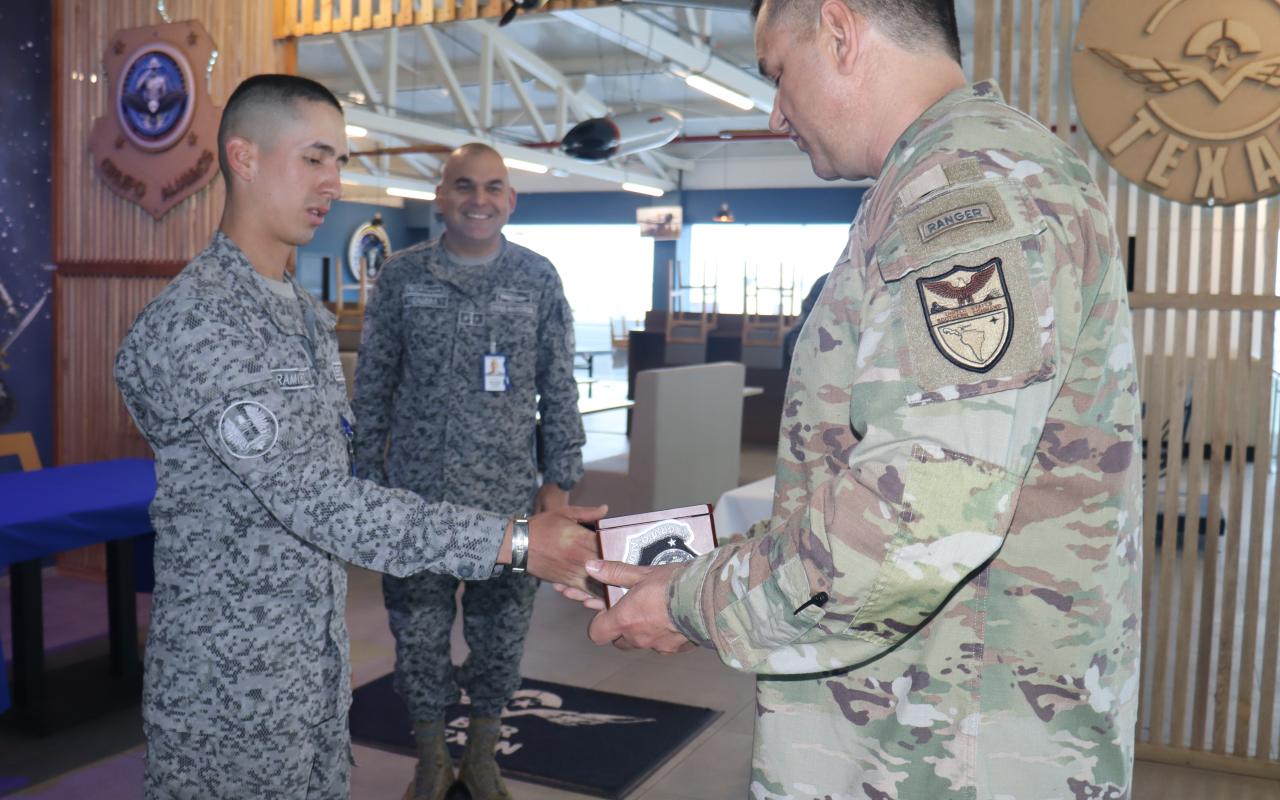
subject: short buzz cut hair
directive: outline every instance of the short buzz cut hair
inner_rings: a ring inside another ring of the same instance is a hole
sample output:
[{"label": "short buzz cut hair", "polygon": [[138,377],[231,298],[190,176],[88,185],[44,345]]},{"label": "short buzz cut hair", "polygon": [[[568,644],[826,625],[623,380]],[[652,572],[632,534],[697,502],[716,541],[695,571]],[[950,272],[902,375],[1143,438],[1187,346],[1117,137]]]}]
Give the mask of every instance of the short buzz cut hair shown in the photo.
[{"label": "short buzz cut hair", "polygon": [[328,104],[341,113],[342,106],[333,93],[323,85],[311,79],[287,74],[260,74],[244,79],[232,93],[223,109],[217,137],[219,163],[228,191],[231,186],[231,172],[226,153],[226,144],[229,137],[236,135],[246,136],[250,134],[251,121],[264,111],[277,111],[283,108],[291,108],[298,102],[316,102]]},{"label": "short buzz cut hair", "polygon": [[[962,60],[954,0],[842,0],[849,8],[867,18],[892,41],[906,50],[926,42],[946,52],[959,64]],[[823,0],[753,0],[752,17],[758,18],[763,6],[768,4],[771,22],[786,20],[793,24],[803,19],[816,21],[817,11]]]}]

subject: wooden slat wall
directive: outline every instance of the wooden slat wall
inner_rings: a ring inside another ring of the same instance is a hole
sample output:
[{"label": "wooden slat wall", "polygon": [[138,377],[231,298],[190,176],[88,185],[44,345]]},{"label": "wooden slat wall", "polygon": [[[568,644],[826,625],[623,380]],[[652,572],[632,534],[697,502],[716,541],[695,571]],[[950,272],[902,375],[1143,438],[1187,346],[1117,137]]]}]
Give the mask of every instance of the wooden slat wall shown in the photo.
[{"label": "wooden slat wall", "polygon": [[[56,275],[55,295],[58,311],[55,317],[55,338],[59,345],[54,378],[66,400],[58,406],[57,459],[59,463],[75,463],[125,457],[151,457],[150,449],[132,423],[115,388],[112,373],[115,355],[124,331],[142,309],[169,281],[163,277],[122,277],[109,274],[98,276],[80,274],[73,276]],[[105,390],[88,389],[94,394],[86,394],[83,387],[110,387]]]},{"label": "wooden slat wall", "polygon": [[[484,18],[499,18],[506,9],[506,0],[274,0],[273,31],[275,38],[282,39],[349,31],[372,30]],[[519,12],[523,14],[576,8],[588,8],[611,4],[617,0],[550,0],[537,8]]]},{"label": "wooden slat wall", "polygon": [[[1110,194],[1117,231],[1134,238],[1134,327],[1145,416],[1143,685],[1138,734],[1138,757],[1280,778],[1280,695],[1276,663],[1280,628],[1280,531],[1266,507],[1280,505],[1272,440],[1274,341],[1280,300],[1276,293],[1280,198],[1234,208],[1204,209],[1181,206],[1135,187],[1108,167],[1076,124],[1069,82],[1072,38],[1086,0],[966,0],[974,6],[977,30],[966,46],[966,63],[975,79],[998,78],[1007,99],[1057,132],[1096,168],[1099,184]],[[1183,545],[1179,547],[1172,519],[1187,518]],[[1202,512],[1206,535],[1197,534]]]},{"label": "wooden slat wall", "polygon": [[[219,220],[224,196],[220,177],[157,222],[140,207],[116,197],[96,175],[86,144],[95,119],[110,110],[109,85],[101,71],[102,57],[117,30],[162,23],[153,0],[114,0],[108,3],[79,0],[54,0],[54,257],[59,269],[54,305],[55,331],[55,460],[65,464],[148,453],[120,404],[111,374],[113,355],[135,315],[162,288],[174,266],[188,260],[207,244]],[[172,21],[198,19],[210,33],[220,54],[211,74],[210,94],[219,107],[234,88],[247,75],[279,70],[278,44],[273,41],[272,5],[254,0],[172,0],[165,5]],[[98,75],[97,82],[71,79],[72,72]]]}]

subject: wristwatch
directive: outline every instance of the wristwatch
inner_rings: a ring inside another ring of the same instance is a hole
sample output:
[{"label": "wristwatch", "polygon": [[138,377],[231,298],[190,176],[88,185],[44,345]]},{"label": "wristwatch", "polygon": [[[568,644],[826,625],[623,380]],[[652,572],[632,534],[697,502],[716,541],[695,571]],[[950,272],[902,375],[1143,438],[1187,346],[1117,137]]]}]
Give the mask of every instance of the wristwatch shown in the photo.
[{"label": "wristwatch", "polygon": [[528,518],[516,517],[513,522],[511,546],[511,557],[510,568],[512,573],[522,574],[527,572],[527,563],[529,540]]}]

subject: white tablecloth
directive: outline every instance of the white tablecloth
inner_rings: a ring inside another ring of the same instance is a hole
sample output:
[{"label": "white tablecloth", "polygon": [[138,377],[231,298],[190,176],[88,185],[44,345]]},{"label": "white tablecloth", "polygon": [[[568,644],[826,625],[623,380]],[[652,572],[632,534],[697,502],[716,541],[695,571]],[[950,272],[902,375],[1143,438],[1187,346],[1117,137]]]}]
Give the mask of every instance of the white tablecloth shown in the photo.
[{"label": "white tablecloth", "polygon": [[774,491],[774,477],[771,476],[731,490],[722,494],[715,506],[713,515],[717,536],[720,541],[725,541],[731,536],[745,533],[751,525],[758,521],[766,519],[771,515]]}]

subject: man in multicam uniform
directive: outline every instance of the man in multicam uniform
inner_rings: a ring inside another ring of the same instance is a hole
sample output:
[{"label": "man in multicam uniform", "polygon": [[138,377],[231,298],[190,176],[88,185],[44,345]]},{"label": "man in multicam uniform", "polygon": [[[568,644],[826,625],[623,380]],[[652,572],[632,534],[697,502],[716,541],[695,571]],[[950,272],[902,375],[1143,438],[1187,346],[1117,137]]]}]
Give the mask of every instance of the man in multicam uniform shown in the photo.
[{"label": "man in multicam uniform", "polygon": [[[383,485],[411,490],[427,501],[456,503],[506,515],[558,508],[568,503],[567,491],[581,478],[584,437],[573,370],[574,346],[572,315],[553,265],[541,255],[507,241],[501,232],[516,204],[503,158],[489,146],[476,143],[455,150],[445,162],[435,204],[446,225],[442,238],[400,251],[386,263],[366,313],[353,405],[361,421],[355,440],[356,472]],[[397,645],[395,684],[414,718],[419,761],[405,798],[442,799],[454,778],[446,743],[445,712],[464,686],[471,702],[466,748],[458,777],[475,800],[510,798],[495,760],[502,711],[521,682],[519,668],[538,583],[526,574],[466,583],[462,599],[465,637],[471,652],[457,674],[449,653],[459,579],[450,575],[423,574],[407,577],[384,576],[384,595]],[[541,413],[543,484],[539,489],[535,437],[537,413]]]},{"label": "man in multicam uniform", "polygon": [[[341,106],[323,86],[299,77],[266,75],[248,79],[233,93],[224,109],[218,138],[228,202],[215,240],[138,316],[116,358],[115,377],[131,415],[156,454],[157,491],[150,513],[156,531],[155,588],[145,664],[143,711],[147,743],[145,793],[147,798],[348,798],[350,758],[347,713],[351,696],[343,561],[401,576],[429,569],[469,578],[493,575],[496,563],[520,560],[509,523],[500,515],[445,503],[428,503],[409,492],[384,489],[351,476],[348,432],[351,421],[334,337],[334,317],[284,273],[294,247],[309,242],[340,190],[339,170],[348,159]],[[595,551],[593,535],[572,521],[593,519],[604,510],[566,509],[529,520],[529,570],[541,577],[571,579]]]},{"label": "man in multicam uniform", "polygon": [[715,648],[726,665],[758,673],[758,716],[750,794],[757,798],[1116,800],[1129,797],[1137,703],[1140,612],[1140,484],[1136,438],[1140,411],[1122,259],[1107,207],[1087,168],[1067,146],[1031,119],[1004,104],[994,84],[965,85],[951,3],[927,0],[765,0],[755,30],[762,72],[779,87],[770,127],[791,133],[821,178],[877,177],[861,204],[844,258],[835,267],[797,345],[781,425],[773,514],[765,533],[675,568],[587,564],[598,579],[632,588],[624,601],[592,622],[593,640],[673,652],[696,644]]}]

